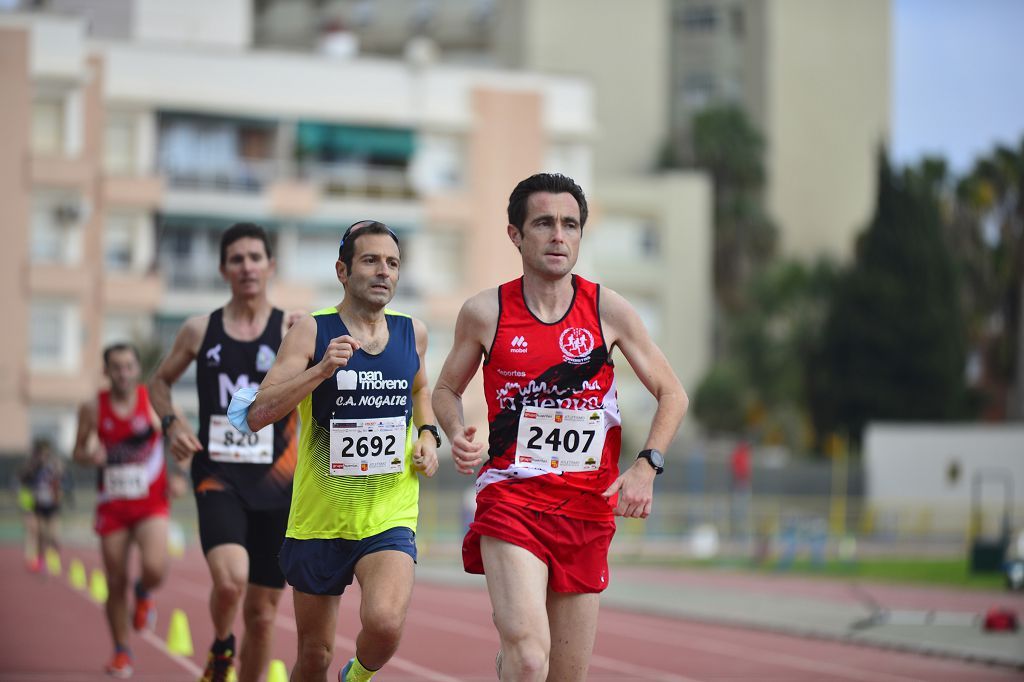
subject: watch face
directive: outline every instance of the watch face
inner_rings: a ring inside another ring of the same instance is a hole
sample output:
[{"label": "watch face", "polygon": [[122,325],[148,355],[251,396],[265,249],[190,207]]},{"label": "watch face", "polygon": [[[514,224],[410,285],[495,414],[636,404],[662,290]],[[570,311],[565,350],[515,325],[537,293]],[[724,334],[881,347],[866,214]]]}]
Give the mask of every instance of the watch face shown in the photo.
[{"label": "watch face", "polygon": [[664,467],[665,460],[661,452],[653,448],[650,452],[651,458],[651,462],[660,468]]}]

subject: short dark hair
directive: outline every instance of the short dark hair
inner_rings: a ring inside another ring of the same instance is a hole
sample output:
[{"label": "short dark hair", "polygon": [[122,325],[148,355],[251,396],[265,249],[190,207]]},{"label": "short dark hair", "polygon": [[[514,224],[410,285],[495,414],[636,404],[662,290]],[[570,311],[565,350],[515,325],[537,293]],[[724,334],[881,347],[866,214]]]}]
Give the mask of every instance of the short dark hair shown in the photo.
[{"label": "short dark hair", "polygon": [[538,173],[527,178],[519,183],[511,193],[507,210],[509,224],[513,225],[522,232],[526,218],[528,198],[532,194],[541,192],[554,194],[569,193],[576,199],[579,208],[581,229],[585,225],[588,215],[588,208],[586,198],[582,189],[572,178],[559,173]]},{"label": "short dark hair", "polygon": [[401,246],[398,236],[388,226],[381,222],[372,220],[362,220],[354,223],[347,228],[342,237],[339,246],[339,259],[345,264],[347,272],[351,272],[355,249],[355,243],[360,236],[371,234],[383,234],[388,235],[395,241],[401,255]]},{"label": "short dark hair", "polygon": [[48,451],[52,454],[55,450],[52,440],[46,437],[38,437],[33,440],[32,447],[32,455],[37,456],[44,451]]},{"label": "short dark hair", "polygon": [[247,222],[240,222],[232,225],[222,234],[220,242],[220,265],[224,266],[226,262],[227,248],[232,244],[242,238],[252,238],[259,239],[263,242],[268,260],[272,257],[272,251],[266,230],[261,226],[255,223]]},{"label": "short dark hair", "polygon": [[133,344],[126,342],[116,342],[106,346],[103,351],[103,360],[105,368],[109,366],[111,355],[117,352],[127,351],[131,351],[137,360],[141,363],[141,357],[138,348]]}]

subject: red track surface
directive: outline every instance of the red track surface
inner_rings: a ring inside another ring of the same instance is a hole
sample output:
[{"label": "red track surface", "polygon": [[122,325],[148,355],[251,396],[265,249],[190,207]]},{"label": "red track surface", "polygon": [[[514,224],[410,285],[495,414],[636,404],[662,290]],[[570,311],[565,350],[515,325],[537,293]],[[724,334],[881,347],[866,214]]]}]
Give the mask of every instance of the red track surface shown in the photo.
[{"label": "red track surface", "polygon": [[[668,682],[737,682],[745,679],[766,682],[882,682],[1022,680],[1019,672],[850,645],[699,624],[603,608],[589,680],[662,680]],[[84,592],[73,591],[64,575],[55,579],[26,573],[18,549],[0,547],[0,682],[84,682],[109,679],[101,671],[112,650],[101,608]],[[375,680],[494,681],[493,659],[497,644],[486,593],[480,589],[443,587],[421,582],[416,588],[403,642],[397,656]],[[176,682],[196,679],[212,635],[206,604],[209,581],[201,555],[191,553],[173,564],[169,580],[157,596],[161,612],[156,635],[134,636],[135,680]],[[358,590],[353,588],[343,598],[332,677],[353,652],[357,625]],[[174,606],[187,612],[196,653],[189,659],[179,659],[162,648],[170,611]],[[290,666],[295,656],[295,632],[290,594],[286,594],[279,611],[273,655]],[[65,575],[69,559],[78,556],[90,571],[99,565],[95,550],[74,550],[64,554]]]}]

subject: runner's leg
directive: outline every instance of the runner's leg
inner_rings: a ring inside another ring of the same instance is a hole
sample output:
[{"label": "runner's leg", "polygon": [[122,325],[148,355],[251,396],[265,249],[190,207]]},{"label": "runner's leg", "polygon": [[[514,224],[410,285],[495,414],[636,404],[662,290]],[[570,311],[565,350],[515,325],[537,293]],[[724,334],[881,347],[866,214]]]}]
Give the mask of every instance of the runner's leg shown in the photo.
[{"label": "runner's leg", "polygon": [[239,544],[223,544],[212,548],[207,553],[206,558],[213,583],[209,604],[216,639],[223,640],[232,633],[233,624],[246,587],[249,565],[248,555],[245,548]]},{"label": "runner's leg", "polygon": [[240,647],[240,682],[255,682],[266,672],[270,661],[275,618],[285,581],[278,559],[287,527],[288,508],[273,510],[246,510],[247,530],[245,540],[245,545],[249,560],[248,583],[243,609],[245,628]]},{"label": "runner's leg", "polygon": [[133,534],[140,548],[141,582],[143,589],[148,593],[156,589],[163,581],[166,575],[168,566],[168,556],[167,551],[169,522],[168,517],[161,515],[155,515],[142,520],[134,528]]},{"label": "runner's leg", "polygon": [[246,590],[243,608],[243,617],[245,628],[240,647],[240,663],[239,682],[256,682],[268,667],[271,659],[271,646],[277,607],[283,590],[249,583]]},{"label": "runner's leg", "polygon": [[599,595],[595,593],[584,594],[570,593],[559,593],[549,590],[547,600],[547,611],[551,635],[551,645],[550,666],[547,679],[553,682],[584,682],[587,678],[587,671],[596,634],[599,606]]},{"label": "runner's leg", "polygon": [[501,678],[503,682],[539,682],[547,677],[551,641],[546,606],[548,573],[547,566],[527,549],[484,535],[480,545],[488,590],[494,612],[493,617],[499,634],[503,656]]},{"label": "runner's leg", "polygon": [[414,584],[414,563],[411,555],[395,550],[385,550],[363,556],[356,564],[355,573],[361,590],[360,618],[362,627],[357,639],[356,654],[360,663],[369,670],[380,670],[398,649]]},{"label": "runner's leg", "polygon": [[128,648],[129,633],[127,587],[128,589],[127,562],[131,536],[129,529],[120,529],[100,537],[101,551],[108,588],[108,596],[105,608],[108,623],[115,646]]},{"label": "runner's leg", "polygon": [[324,682],[333,657],[335,633],[340,599],[340,595],[313,595],[293,589],[293,597],[298,643],[297,661],[290,682]]}]

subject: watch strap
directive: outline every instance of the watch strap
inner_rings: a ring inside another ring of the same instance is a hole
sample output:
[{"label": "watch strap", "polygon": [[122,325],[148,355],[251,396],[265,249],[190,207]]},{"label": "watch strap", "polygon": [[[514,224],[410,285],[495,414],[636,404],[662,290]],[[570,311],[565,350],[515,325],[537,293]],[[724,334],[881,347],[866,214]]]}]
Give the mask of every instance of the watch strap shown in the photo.
[{"label": "watch strap", "polygon": [[[662,474],[664,470],[663,464],[656,463],[653,449],[646,449],[639,452],[636,459],[644,458],[655,471],[656,475]],[[657,451],[660,459],[662,463],[664,462],[663,455],[661,455],[660,451]]]},{"label": "watch strap", "polygon": [[177,419],[177,414],[172,413],[161,418],[161,428],[164,433],[166,433],[170,427]]},{"label": "watch strap", "polygon": [[418,435],[422,435],[423,431],[428,431],[433,434],[436,442],[436,446],[440,447],[442,443],[437,426],[433,424],[425,424],[418,427]]}]

